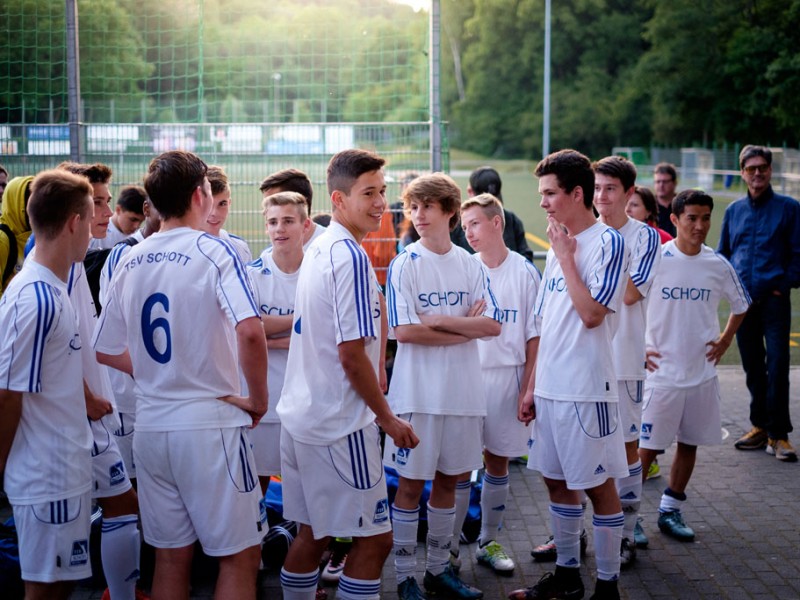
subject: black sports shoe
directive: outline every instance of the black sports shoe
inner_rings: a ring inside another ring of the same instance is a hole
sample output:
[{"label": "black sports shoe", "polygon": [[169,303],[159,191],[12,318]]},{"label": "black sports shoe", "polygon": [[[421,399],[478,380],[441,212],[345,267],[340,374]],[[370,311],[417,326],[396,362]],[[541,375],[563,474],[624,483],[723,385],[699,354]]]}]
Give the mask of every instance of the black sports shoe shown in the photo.
[{"label": "black sports shoe", "polygon": [[551,573],[545,573],[537,583],[531,587],[515,590],[508,596],[509,600],[580,600],[584,597],[585,589],[580,576],[574,578],[558,578]]},{"label": "black sports shoe", "polygon": [[[555,562],[557,558],[557,551],[553,536],[551,535],[544,544],[535,547],[530,553],[535,562]],[[585,558],[587,546],[587,533],[585,529],[583,529],[580,538],[580,556]]]}]

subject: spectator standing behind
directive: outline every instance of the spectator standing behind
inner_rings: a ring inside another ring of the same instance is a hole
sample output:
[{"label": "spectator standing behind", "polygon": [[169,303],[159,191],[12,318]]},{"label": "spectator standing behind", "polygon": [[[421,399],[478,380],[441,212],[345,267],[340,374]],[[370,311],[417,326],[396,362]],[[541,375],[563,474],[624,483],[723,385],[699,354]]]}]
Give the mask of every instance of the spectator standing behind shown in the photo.
[{"label": "spectator standing behind", "polygon": [[641,186],[635,186],[634,192],[626,204],[625,210],[628,216],[645,223],[655,229],[659,236],[661,245],[673,239],[673,236],[659,227],[657,223],[658,214],[657,203],[654,194],[649,188]]},{"label": "spectator standing behind", "polygon": [[762,448],[782,461],[794,462],[798,459],[795,449],[788,440],[788,433],[792,431],[789,409],[789,337],[791,322],[790,289],[800,285],[800,205],[791,197],[776,194],[771,187],[772,153],[767,147],[748,145],[742,149],[739,159],[742,177],[748,188],[747,195],[731,204],[724,214],[718,252],[730,260],[752,299],[752,304],[737,334],[737,341],[746,375],[746,383],[751,395],[750,418],[753,428],[734,443],[739,450],[756,450]]},{"label": "spectator standing behind", "polygon": [[0,165],[0,206],[2,202],[2,197],[9,180],[9,175],[7,169],[2,165]]},{"label": "spectator standing behind", "polygon": [[32,176],[14,178],[9,182],[4,194],[4,201],[0,215],[0,278],[0,293],[1,295],[11,279],[21,270],[23,261],[23,250],[31,234],[31,230],[28,218],[26,214],[26,207],[30,193],[30,185],[33,180]]},{"label": "spectator standing behind", "polygon": [[676,195],[677,173],[675,166],[670,163],[663,162],[656,165],[654,169],[654,183],[655,191],[658,207],[658,227],[662,229],[674,237],[676,234],[676,229],[671,221],[670,216],[672,212],[671,204]]},{"label": "spectator standing behind", "polygon": [[[490,166],[484,166],[474,170],[470,175],[467,191],[469,197],[487,193],[496,197],[502,204],[503,200],[501,192],[502,182],[498,172]],[[517,252],[530,261],[533,261],[533,253],[530,249],[525,238],[525,230],[522,221],[512,212],[504,207],[505,227],[503,234],[504,242],[509,249]],[[459,225],[451,234],[451,241],[473,254],[473,250],[467,242],[463,228]]]}]

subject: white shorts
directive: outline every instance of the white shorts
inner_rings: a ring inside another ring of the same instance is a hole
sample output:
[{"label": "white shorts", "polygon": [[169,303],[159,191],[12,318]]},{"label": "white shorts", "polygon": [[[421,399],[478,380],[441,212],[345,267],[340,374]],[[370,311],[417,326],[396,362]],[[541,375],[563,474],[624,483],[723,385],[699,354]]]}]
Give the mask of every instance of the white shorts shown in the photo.
[{"label": "white shorts", "polygon": [[284,518],[309,525],[316,539],[327,537],[368,537],[390,532],[388,498],[380,452],[380,438],[378,428],[374,423],[329,445],[311,445],[296,441],[285,428],[281,432],[282,486]]},{"label": "white shorts", "polygon": [[103,419],[89,422],[93,437],[93,444],[91,452],[92,458],[91,462],[93,479],[92,498],[105,498],[118,496],[131,489],[132,485],[128,476],[122,456],[117,443],[117,438],[107,427]]},{"label": "white shorts", "polygon": [[483,426],[484,447],[494,455],[509,458],[526,455],[531,428],[518,420],[518,400],[524,366],[482,369],[484,389],[487,402],[487,415],[484,419]]},{"label": "white shorts", "polygon": [[447,475],[456,475],[479,469],[483,466],[482,455],[483,445],[482,434],[484,417],[471,416],[436,415],[421,413],[408,413],[397,416],[411,423],[419,440],[419,445],[415,449],[398,448],[390,438],[386,439],[384,454],[384,464],[394,469],[404,478],[416,480],[433,480],[437,471]]},{"label": "white shorts", "polygon": [[278,422],[261,422],[254,428],[249,430],[249,435],[252,445],[258,476],[262,477],[276,475],[280,475],[281,471],[281,455],[280,448],[281,424]]},{"label": "white shorts", "polygon": [[620,423],[623,434],[624,442],[633,442],[638,440],[642,417],[642,405],[644,382],[643,380],[620,380],[618,384]]},{"label": "white shorts", "polygon": [[624,477],[629,474],[617,403],[556,401],[536,396],[534,400],[536,413],[530,442],[528,468],[539,472],[546,478],[565,481],[568,488],[573,490],[590,489],[603,484],[607,479]]},{"label": "white shorts", "polygon": [[136,478],[135,463],[132,452],[135,429],[135,413],[124,413],[120,412],[118,415],[121,425],[120,429],[115,430],[113,433],[115,439],[129,478]]},{"label": "white shorts", "polygon": [[645,385],[644,404],[640,440],[640,447],[653,450],[663,450],[669,447],[677,436],[677,441],[689,445],[717,445],[722,442],[719,387],[718,379],[715,377],[693,388],[683,389],[659,388]]},{"label": "white shorts", "polygon": [[89,544],[91,526],[90,521],[92,504],[90,492],[64,500],[30,505],[13,505],[13,513],[19,540],[19,553],[22,579],[26,581],[46,583],[84,579],[91,576],[91,566]]},{"label": "white shorts", "polygon": [[134,441],[134,453],[138,467],[138,493],[144,539],[156,548],[178,548],[187,546],[199,539],[205,553],[211,556],[229,556],[260,543],[263,535],[259,512],[260,489],[256,475],[251,446],[244,426],[218,429],[186,430],[167,432],[137,432]]}]

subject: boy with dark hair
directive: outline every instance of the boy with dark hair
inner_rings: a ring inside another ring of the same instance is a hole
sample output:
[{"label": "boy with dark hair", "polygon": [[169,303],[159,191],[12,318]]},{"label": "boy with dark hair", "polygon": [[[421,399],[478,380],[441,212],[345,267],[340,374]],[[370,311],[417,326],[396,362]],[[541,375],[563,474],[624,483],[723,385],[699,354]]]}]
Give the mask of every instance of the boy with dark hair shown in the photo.
[{"label": "boy with dark hair", "polygon": [[145,218],[143,206],[147,196],[144,188],[137,186],[125,186],[119,193],[114,211],[109,222],[107,236],[103,239],[94,239],[90,245],[90,250],[109,249],[124,239],[137,233]]},{"label": "boy with dark hair", "polygon": [[212,165],[208,167],[207,175],[211,188],[213,200],[211,212],[202,227],[204,231],[229,243],[235,250],[242,262],[246,264],[252,261],[252,254],[248,244],[243,238],[229,233],[223,227],[228,218],[230,207],[232,202],[231,191],[227,175],[221,166]]},{"label": "boy with dark hair", "polygon": [[[630,262],[626,267],[625,288],[622,305],[614,316],[617,326],[612,340],[619,399],[619,409],[629,474],[616,482],[625,521],[620,553],[622,568],[632,564],[636,558],[635,534],[642,492],[642,466],[637,452],[642,410],[642,392],[646,372],[644,367],[645,347],[646,300],[660,261],[660,246],[657,230],[627,216],[626,206],[635,189],[636,169],[632,162],[620,156],[609,156],[594,163],[595,181],[594,206],[598,213],[600,221],[621,233],[630,252]],[[640,532],[640,545],[646,545],[646,541]]]},{"label": "boy with dark hair", "polygon": [[[488,278],[482,266],[465,251],[451,242],[450,233],[459,221],[461,193],[454,181],[445,174],[435,173],[414,179],[403,193],[404,206],[422,239],[407,246],[391,263],[387,285],[389,320],[398,342],[389,397],[393,409],[414,426],[422,441],[417,449],[386,443],[383,461],[399,473],[398,489],[392,509],[395,563],[400,600],[414,600],[424,597],[416,582],[416,546],[420,500],[425,482],[433,480],[427,511],[428,525],[426,568],[423,583],[428,592],[463,598],[482,598],[482,592],[460,580],[449,561],[455,522],[455,490],[459,477],[482,466],[482,423],[487,407],[482,385],[477,339],[500,335],[499,311],[490,290]],[[459,374],[442,378],[442,373]]]},{"label": "boy with dark hair", "polygon": [[85,179],[59,170],[41,172],[33,181],[33,191],[28,206],[29,219],[40,242],[36,257],[26,262],[21,272],[12,282],[0,302],[0,330],[4,332],[0,342],[0,413],[0,471],[5,473],[4,485],[13,509],[19,540],[20,565],[25,586],[25,597],[36,600],[67,599],[74,581],[91,576],[89,556],[91,467],[90,462],[91,434],[86,421],[80,353],[89,351],[82,344],[75,313],[68,298],[67,282],[72,264],[83,259],[91,236],[92,188]]},{"label": "boy with dark hair", "polygon": [[377,229],[386,206],[383,159],[370,152],[354,149],[337,153],[328,164],[328,188],[333,206],[333,219],[329,228],[306,251],[299,274],[285,381],[277,411],[281,421],[281,470],[283,478],[284,517],[300,523],[299,533],[288,552],[280,577],[285,600],[314,599],[318,579],[320,558],[332,537],[353,537],[353,546],[339,581],[339,599],[378,599],[381,571],[392,544],[387,493],[381,462],[377,422],[397,445],[412,449],[419,442],[411,426],[392,412],[382,392],[377,371],[382,350],[382,318],[384,311],[373,272],[360,243],[366,233]]},{"label": "boy with dark hair", "polygon": [[595,219],[593,211],[594,173],[587,157],[573,150],[563,150],[547,156],[536,167],[542,208],[547,212],[547,234],[551,244],[536,304],[536,315],[541,318],[541,333],[535,373],[519,415],[528,422],[535,419],[531,437],[528,467],[542,473],[550,498],[550,513],[557,554],[555,574],[545,574],[535,586],[513,592],[509,597],[515,600],[583,597],[584,587],[580,575],[580,535],[583,519],[580,491],[584,491],[592,503],[595,552],[598,576],[594,599],[618,599],[619,556],[624,518],[613,478],[628,476],[617,404],[618,396],[611,341],[613,328],[608,316],[619,310],[625,288],[626,250],[622,234]]},{"label": "boy with dark hair", "polygon": [[[501,525],[509,490],[509,458],[526,454],[530,428],[518,419],[519,409],[534,369],[539,336],[534,310],[541,275],[536,267],[519,254],[509,251],[504,241],[504,210],[498,199],[487,193],[471,197],[461,206],[461,224],[468,242],[476,252],[474,256],[486,269],[491,282],[492,293],[500,309],[502,328],[499,337],[478,341],[483,385],[487,406],[487,414],[483,422],[483,456],[485,467],[481,497],[481,528],[476,560],[500,573],[510,573],[516,565],[496,539]],[[460,479],[456,492],[456,525],[454,529],[454,555],[458,555],[458,540],[469,505],[470,483],[467,477]]]},{"label": "boy with dark hair", "polygon": [[[266,346],[262,325],[242,265],[226,242],[198,230],[210,213],[212,197],[204,162],[190,152],[170,151],[152,159],[144,184],[149,196],[163,218],[160,232],[133,247],[114,273],[93,342],[99,361],[137,377],[136,435],[133,446],[141,504],[143,533],[147,542],[157,548],[153,586],[154,597],[184,598],[189,596],[189,579],[194,543],[199,540],[206,554],[220,558],[216,595],[254,600],[262,534],[259,513],[259,491],[247,429],[258,422],[267,409]],[[239,366],[248,385],[249,397],[240,396]]]},{"label": "boy with dark hair", "polygon": [[[648,374],[646,378],[639,453],[644,473],[653,459],[677,438],[677,447],[667,487],[662,496],[659,509],[658,526],[661,531],[680,541],[693,541],[695,532],[683,521],[682,507],[686,497],[686,489],[695,464],[698,445],[716,445],[722,442],[719,388],[716,365],[727,350],[750,305],[750,298],[730,262],[704,244],[711,225],[713,199],[702,191],[686,190],[675,196],[671,218],[677,230],[677,238],[661,247],[662,261],[654,283],[657,292],[650,297],[647,309],[647,326],[646,341]],[[724,297],[731,307],[725,330],[720,334],[718,307]]]},{"label": "boy with dark hair", "polygon": [[[307,174],[297,169],[287,168],[271,174],[262,181],[259,188],[265,198],[272,194],[280,192],[294,192],[302,194],[306,198],[309,218],[312,212],[313,187]],[[310,243],[324,232],[326,227],[312,220],[311,228],[306,232],[304,240],[304,251],[308,249]]]}]

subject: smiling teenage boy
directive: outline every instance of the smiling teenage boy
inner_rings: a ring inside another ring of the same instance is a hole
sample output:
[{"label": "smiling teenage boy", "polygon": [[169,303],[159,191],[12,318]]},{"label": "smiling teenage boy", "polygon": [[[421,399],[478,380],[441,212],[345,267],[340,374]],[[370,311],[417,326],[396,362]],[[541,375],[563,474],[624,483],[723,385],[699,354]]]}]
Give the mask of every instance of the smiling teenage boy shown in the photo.
[{"label": "smiling teenage boy", "polygon": [[477,339],[500,334],[499,311],[490,293],[488,278],[481,265],[464,250],[450,243],[450,232],[458,223],[461,200],[460,189],[450,177],[437,173],[414,179],[403,193],[404,206],[421,238],[408,246],[391,262],[387,287],[389,322],[394,329],[398,344],[389,396],[393,409],[413,425],[421,441],[417,449],[387,443],[384,456],[386,464],[396,469],[400,477],[392,512],[395,561],[399,597],[404,600],[423,597],[415,578],[416,560],[415,555],[420,501],[425,481],[433,481],[427,509],[428,525],[426,569],[423,584],[429,592],[447,594],[460,598],[481,598],[482,592],[464,583],[454,572],[449,561],[455,518],[455,488],[460,475],[482,467],[482,421],[487,412],[481,377]]},{"label": "smiling teenage boy", "polygon": [[353,537],[353,545],[339,582],[339,599],[378,599],[381,571],[392,545],[387,490],[382,468],[377,422],[399,447],[413,448],[419,442],[411,426],[392,412],[379,383],[378,369],[382,347],[382,306],[375,275],[360,244],[367,232],[377,230],[386,205],[383,166],[385,161],[373,153],[351,148],[333,156],[327,170],[328,191],[334,208],[331,225],[307,250],[300,269],[285,382],[277,412],[281,421],[281,463],[285,516],[301,525],[281,571],[282,596],[287,600],[314,599],[318,579],[320,558],[332,537]]},{"label": "smiling teenage boy", "polygon": [[[644,474],[659,451],[664,450],[677,438],[677,447],[667,487],[662,496],[659,509],[658,526],[661,531],[681,541],[693,541],[695,532],[683,521],[682,507],[686,497],[686,489],[694,468],[698,445],[716,445],[721,443],[720,399],[716,365],[727,350],[750,305],[750,298],[731,264],[704,244],[711,224],[713,199],[702,191],[685,190],[673,199],[671,219],[677,230],[677,238],[661,246],[662,259],[647,310],[646,348],[648,373],[645,388],[639,453]],[[725,329],[720,335],[718,305],[724,297],[731,308]]]},{"label": "smiling teenage boy", "polygon": [[547,212],[547,234],[551,244],[537,300],[536,315],[541,318],[541,335],[534,378],[520,414],[528,421],[534,419],[528,467],[541,473],[549,493],[552,529],[557,550],[556,572],[544,575],[536,585],[513,592],[509,597],[515,600],[583,598],[584,588],[580,575],[580,534],[583,517],[580,494],[582,489],[592,502],[594,539],[598,578],[593,599],[619,599],[618,584],[623,515],[613,479],[628,475],[617,403],[618,398],[611,340],[613,327],[608,316],[620,309],[625,286],[627,254],[621,233],[595,219],[593,212],[594,176],[589,159],[575,150],[563,150],[547,156],[536,167],[542,208]]}]

